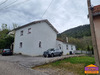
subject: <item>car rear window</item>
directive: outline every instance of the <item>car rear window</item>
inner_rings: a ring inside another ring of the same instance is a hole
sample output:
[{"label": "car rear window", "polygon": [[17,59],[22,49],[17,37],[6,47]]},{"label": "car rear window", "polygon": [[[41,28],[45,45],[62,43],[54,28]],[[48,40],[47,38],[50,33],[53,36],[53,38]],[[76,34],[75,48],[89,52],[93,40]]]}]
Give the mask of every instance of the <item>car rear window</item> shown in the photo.
[{"label": "car rear window", "polygon": [[10,51],[10,49],[4,49],[4,51]]}]

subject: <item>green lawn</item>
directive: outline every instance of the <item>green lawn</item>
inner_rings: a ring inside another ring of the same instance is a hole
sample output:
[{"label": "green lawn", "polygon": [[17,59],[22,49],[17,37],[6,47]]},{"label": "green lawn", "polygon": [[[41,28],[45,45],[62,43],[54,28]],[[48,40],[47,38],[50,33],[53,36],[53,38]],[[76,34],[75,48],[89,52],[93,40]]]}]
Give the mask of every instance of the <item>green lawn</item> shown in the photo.
[{"label": "green lawn", "polygon": [[71,62],[69,63],[76,64],[84,64],[86,67],[86,65],[95,64],[95,62],[94,57],[84,56],[80,56],[82,57],[74,57],[65,59],[60,61],[57,61],[51,64],[54,66],[59,66],[59,64],[64,63]]},{"label": "green lawn", "polygon": [[[51,68],[52,69],[53,68],[63,70],[67,72],[67,71],[72,72],[79,75],[85,75],[84,72],[84,67],[91,64],[95,64],[95,62],[93,57],[86,56],[82,56],[80,57],[75,57],[69,58],[62,60],[58,61],[48,64],[37,67],[36,68],[44,69]],[[34,69],[34,68],[33,67],[33,69]],[[60,72],[60,71],[59,70],[59,72]],[[62,75],[63,75],[63,74],[62,73]]]}]

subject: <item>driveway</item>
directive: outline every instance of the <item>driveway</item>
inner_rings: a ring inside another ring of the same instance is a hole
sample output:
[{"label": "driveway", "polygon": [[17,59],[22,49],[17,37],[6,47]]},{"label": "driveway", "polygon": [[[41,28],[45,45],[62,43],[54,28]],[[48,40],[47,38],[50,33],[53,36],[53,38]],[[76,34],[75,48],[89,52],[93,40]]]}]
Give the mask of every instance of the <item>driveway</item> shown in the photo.
[{"label": "driveway", "polygon": [[34,67],[40,65],[42,65],[48,63],[53,62],[57,60],[60,60],[66,58],[77,56],[82,56],[80,55],[69,55],[58,57],[48,58],[40,57],[36,57],[28,56],[20,55],[6,56],[1,56],[0,54],[0,61],[10,62],[13,63],[18,64],[27,68]]},{"label": "driveway", "polygon": [[0,61],[0,75],[48,75],[44,73],[39,71],[28,69],[15,63],[6,62],[4,61]]}]

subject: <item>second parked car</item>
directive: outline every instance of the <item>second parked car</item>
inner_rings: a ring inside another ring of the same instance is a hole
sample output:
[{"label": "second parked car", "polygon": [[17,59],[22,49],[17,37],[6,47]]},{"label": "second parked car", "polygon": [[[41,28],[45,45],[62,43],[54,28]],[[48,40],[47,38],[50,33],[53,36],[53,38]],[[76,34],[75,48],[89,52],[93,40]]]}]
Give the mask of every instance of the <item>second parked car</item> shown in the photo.
[{"label": "second parked car", "polygon": [[63,53],[64,52],[58,49],[56,49],[52,48],[54,49],[49,49],[43,53],[44,58],[45,57],[47,57],[51,56],[52,57],[57,56],[61,56]]},{"label": "second parked car", "polygon": [[14,52],[10,49],[3,49],[1,54],[4,55],[12,55],[13,53]]}]

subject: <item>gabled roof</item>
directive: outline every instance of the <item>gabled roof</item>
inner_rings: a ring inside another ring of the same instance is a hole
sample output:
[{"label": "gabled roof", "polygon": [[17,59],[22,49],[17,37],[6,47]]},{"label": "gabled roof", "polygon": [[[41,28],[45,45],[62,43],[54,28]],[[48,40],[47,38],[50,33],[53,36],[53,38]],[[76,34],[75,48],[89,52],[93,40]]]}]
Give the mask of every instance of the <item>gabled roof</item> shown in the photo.
[{"label": "gabled roof", "polygon": [[58,32],[50,22],[46,19],[44,20],[34,21],[25,25],[19,27],[14,29],[14,30],[18,30],[25,27],[38,23],[45,22],[57,33],[58,33]]},{"label": "gabled roof", "polygon": [[93,16],[95,16],[100,15],[100,5],[96,5],[98,6],[94,6],[93,9]]},{"label": "gabled roof", "polygon": [[66,44],[75,45],[70,43],[69,43],[61,39],[57,38],[56,40]]}]

